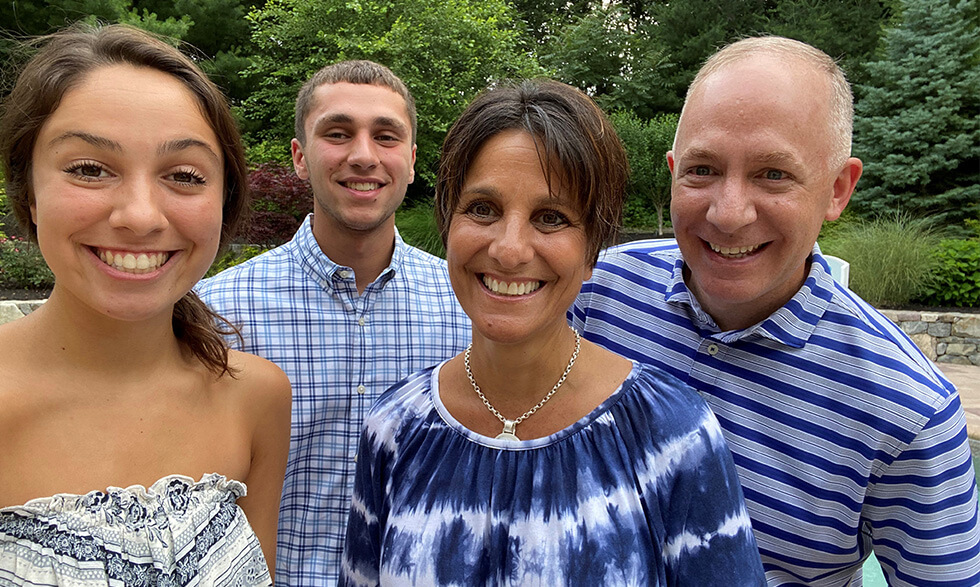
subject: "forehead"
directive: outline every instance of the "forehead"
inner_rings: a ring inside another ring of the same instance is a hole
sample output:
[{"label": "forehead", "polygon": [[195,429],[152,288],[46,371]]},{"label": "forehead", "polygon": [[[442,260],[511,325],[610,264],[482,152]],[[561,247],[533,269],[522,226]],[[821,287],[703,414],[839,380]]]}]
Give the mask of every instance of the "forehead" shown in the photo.
[{"label": "forehead", "polygon": [[770,143],[768,151],[782,143],[786,146],[806,150],[830,148],[830,84],[826,77],[800,62],[769,56],[753,56],[727,65],[706,77],[692,92],[685,106],[678,128],[676,151],[714,139],[729,139],[747,149],[755,141]]},{"label": "forehead", "polygon": [[208,142],[217,148],[217,138],[210,124],[204,116],[199,100],[180,80],[171,75],[152,68],[118,64],[97,68],[84,75],[79,82],[65,93],[57,107],[41,127],[40,136],[70,129],[82,130],[112,139],[116,134],[135,132],[144,140],[154,138],[165,140],[169,137],[194,137]]},{"label": "forehead", "polygon": [[544,154],[544,147],[541,141],[522,129],[509,129],[495,134],[482,143],[477,149],[464,178],[463,191],[475,190],[482,191],[491,184],[505,184],[515,192],[523,196],[533,196],[575,207],[579,204],[573,196],[565,173],[556,165],[551,165],[550,192],[541,158]]},{"label": "forehead", "polygon": [[372,84],[354,84],[346,82],[321,84],[314,91],[311,105],[305,124],[308,129],[325,119],[346,119],[354,123],[368,125],[391,120],[409,131],[411,127],[407,103],[399,93],[385,86]]}]

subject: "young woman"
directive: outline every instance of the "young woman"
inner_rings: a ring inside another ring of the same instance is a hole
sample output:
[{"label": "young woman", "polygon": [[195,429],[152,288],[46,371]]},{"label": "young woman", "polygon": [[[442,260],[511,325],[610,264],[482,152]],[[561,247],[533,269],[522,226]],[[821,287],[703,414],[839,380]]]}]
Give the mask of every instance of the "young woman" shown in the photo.
[{"label": "young woman", "polygon": [[9,200],[56,277],[50,300],[29,316],[0,327],[0,573],[0,584],[153,585],[162,584],[265,585],[271,582],[267,565],[274,562],[278,505],[288,447],[290,411],[289,382],[280,370],[266,360],[228,350],[212,315],[191,290],[232,235],[245,209],[246,167],[236,126],[221,92],[181,52],[141,32],[118,25],[95,29],[75,27],[54,35],[24,69],[5,105],[0,142]]},{"label": "young woman", "polygon": [[582,339],[567,323],[566,313],[590,273],[602,244],[613,234],[620,215],[627,174],[626,154],[606,117],[585,94],[558,82],[536,81],[488,90],[467,108],[445,139],[437,187],[437,219],[446,244],[450,278],[457,297],[472,321],[472,345],[461,355],[411,376],[381,397],[364,425],[341,584],[564,585],[764,585],[763,572],[733,464],[717,422],[697,393],[666,373],[631,362]]}]

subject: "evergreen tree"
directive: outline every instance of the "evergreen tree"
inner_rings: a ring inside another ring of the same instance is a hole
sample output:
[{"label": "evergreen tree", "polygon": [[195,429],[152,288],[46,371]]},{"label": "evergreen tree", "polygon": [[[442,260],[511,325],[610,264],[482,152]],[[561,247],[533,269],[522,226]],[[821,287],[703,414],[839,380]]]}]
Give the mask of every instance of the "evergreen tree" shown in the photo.
[{"label": "evergreen tree", "polygon": [[852,199],[854,209],[865,217],[900,211],[922,216],[930,215],[943,225],[963,228],[965,219],[976,218],[980,210],[980,59],[980,35],[977,0],[905,0],[899,24],[885,32],[881,59],[865,65],[869,82],[857,86],[854,153],[864,161],[864,174]]}]

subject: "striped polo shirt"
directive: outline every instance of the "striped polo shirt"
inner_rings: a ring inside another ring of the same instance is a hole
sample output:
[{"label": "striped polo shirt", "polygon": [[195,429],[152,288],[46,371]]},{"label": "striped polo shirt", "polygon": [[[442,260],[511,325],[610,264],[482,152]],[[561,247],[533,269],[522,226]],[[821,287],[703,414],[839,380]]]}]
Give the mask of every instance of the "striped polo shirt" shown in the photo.
[{"label": "striped polo shirt", "polygon": [[721,331],[693,296],[683,281],[683,261],[674,240],[632,242],[606,250],[571,311],[573,324],[589,339],[627,357],[662,368],[698,390],[717,415],[733,454],[770,585],[843,586],[860,579],[863,561],[873,549],[891,585],[977,586],[980,582],[980,535],[977,493],[964,416],[956,390],[896,325],[833,279],[818,247],[814,246],[811,269],[799,293],[764,321],[743,330]]}]

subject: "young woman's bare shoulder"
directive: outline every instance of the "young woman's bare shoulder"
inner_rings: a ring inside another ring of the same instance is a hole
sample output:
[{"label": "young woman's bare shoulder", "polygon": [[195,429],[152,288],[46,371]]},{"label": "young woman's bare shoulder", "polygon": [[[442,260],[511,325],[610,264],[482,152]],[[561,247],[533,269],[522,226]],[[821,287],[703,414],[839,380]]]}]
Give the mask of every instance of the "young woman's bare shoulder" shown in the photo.
[{"label": "young woman's bare shoulder", "polygon": [[230,350],[229,355],[229,363],[235,372],[234,378],[229,378],[226,374],[224,378],[251,404],[260,410],[267,409],[289,409],[291,405],[291,385],[285,373],[273,363],[256,355]]}]

